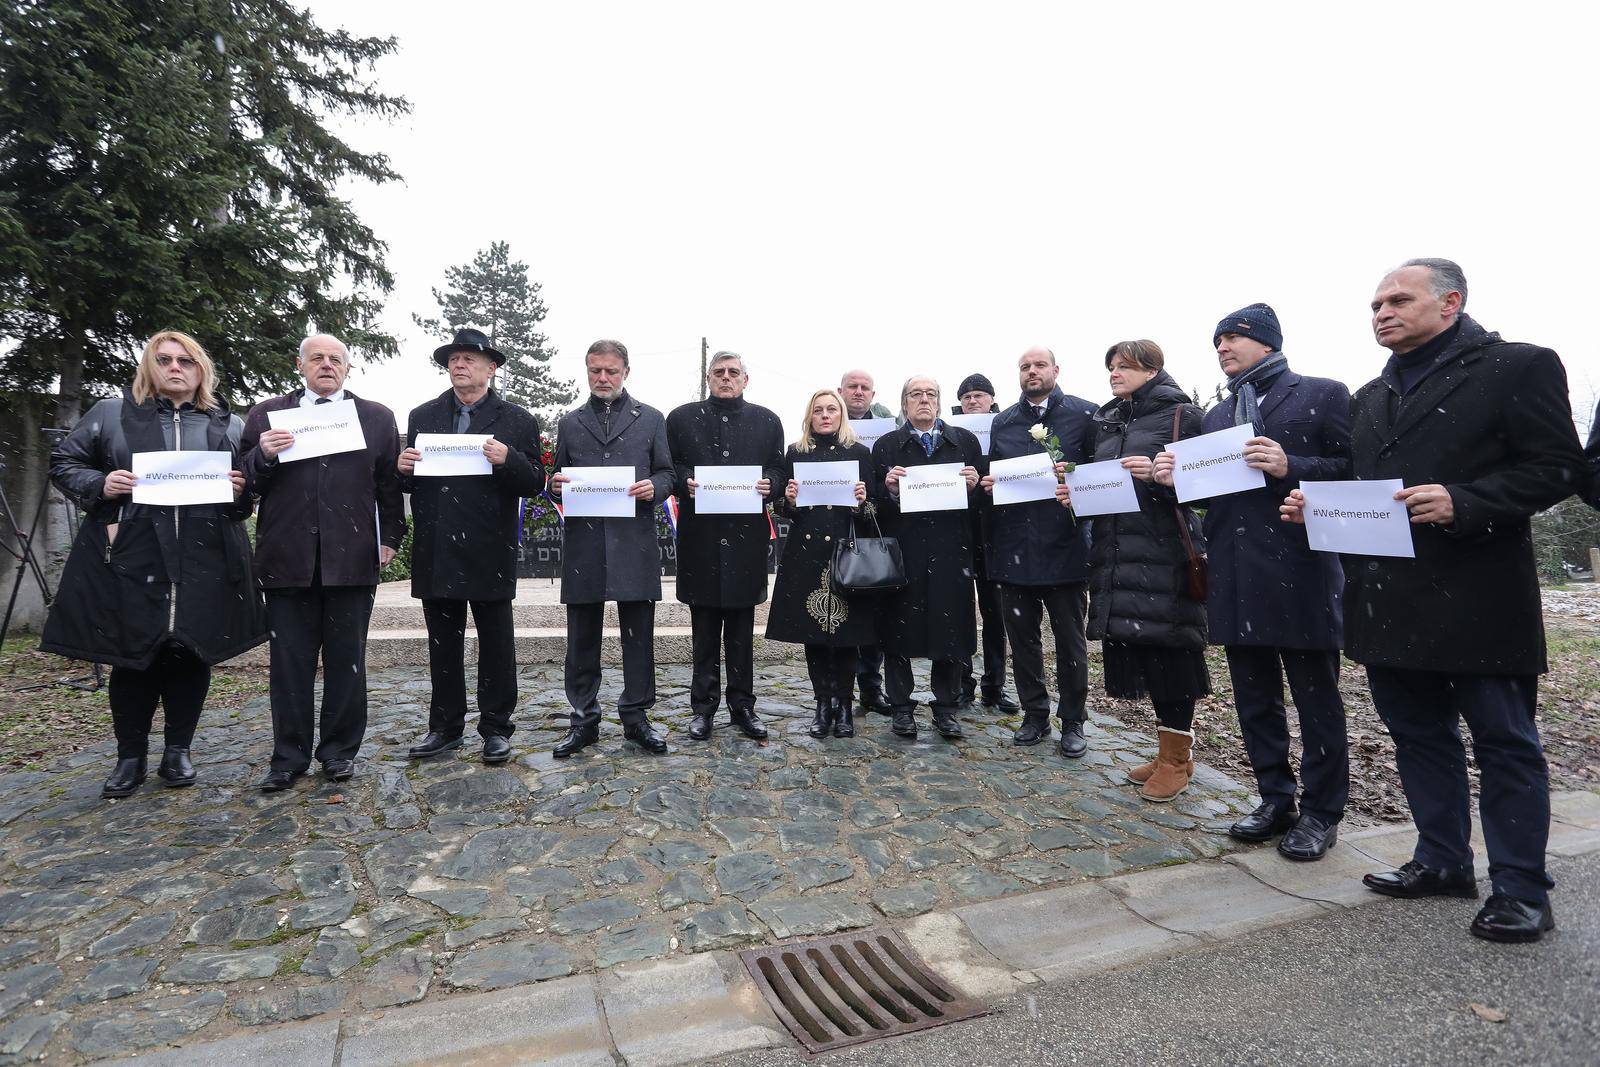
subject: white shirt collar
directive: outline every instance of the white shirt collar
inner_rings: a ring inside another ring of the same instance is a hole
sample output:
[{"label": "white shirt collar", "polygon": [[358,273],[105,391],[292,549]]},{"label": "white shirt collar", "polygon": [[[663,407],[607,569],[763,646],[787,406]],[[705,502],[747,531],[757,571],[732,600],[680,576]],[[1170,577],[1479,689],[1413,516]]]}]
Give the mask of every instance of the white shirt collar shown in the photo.
[{"label": "white shirt collar", "polygon": [[[299,407],[313,407],[320,397],[309,389],[304,389],[299,402]],[[345,392],[342,388],[326,398],[331,402],[337,402],[346,399]]]}]

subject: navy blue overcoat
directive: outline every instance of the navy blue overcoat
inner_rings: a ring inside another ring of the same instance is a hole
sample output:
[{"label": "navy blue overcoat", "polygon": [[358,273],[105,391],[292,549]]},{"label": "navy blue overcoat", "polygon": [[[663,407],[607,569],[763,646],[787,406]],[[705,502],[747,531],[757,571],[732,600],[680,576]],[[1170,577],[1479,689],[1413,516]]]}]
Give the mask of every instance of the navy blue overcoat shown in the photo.
[{"label": "navy blue overcoat", "polygon": [[[1016,585],[1049,586],[1088,582],[1088,552],[1084,526],[1075,521],[1071,513],[1052,499],[997,507],[990,509],[984,563],[989,580]],[[1065,460],[1076,463],[1085,461],[1093,446],[1095,405],[1056,388],[1050,396],[1043,421],[1049,432],[1057,437]],[[989,462],[1044,452],[1045,447],[1030,437],[1029,430],[1039,420],[1032,407],[1020,400],[997,416],[992,423]]]}]

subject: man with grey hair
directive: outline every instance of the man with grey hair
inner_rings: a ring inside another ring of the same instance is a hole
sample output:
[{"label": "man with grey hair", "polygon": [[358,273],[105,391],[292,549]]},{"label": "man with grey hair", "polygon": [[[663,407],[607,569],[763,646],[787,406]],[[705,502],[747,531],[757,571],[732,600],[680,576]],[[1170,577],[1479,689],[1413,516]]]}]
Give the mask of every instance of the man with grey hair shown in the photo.
[{"label": "man with grey hair", "polygon": [[[1554,926],[1545,860],[1550,812],[1547,768],[1536,723],[1537,676],[1546,670],[1546,652],[1529,518],[1582,488],[1585,468],[1570,409],[1566,376],[1555,351],[1503,340],[1465,315],[1466,283],[1460,267],[1446,259],[1411,260],[1382,278],[1371,304],[1376,341],[1392,353],[1380,376],[1357,391],[1352,400],[1351,465],[1357,480],[1397,479],[1404,487],[1394,494],[1410,514],[1414,558],[1345,556],[1344,643],[1347,657],[1366,666],[1373,702],[1395,743],[1396,763],[1419,834],[1413,859],[1396,870],[1364,876],[1367,888],[1395,897],[1478,897],[1470,835],[1469,778],[1459,722],[1467,722],[1481,779],[1480,808],[1493,892],[1470,926],[1474,935],[1495,941],[1534,942]],[[1280,509],[1290,521],[1303,521],[1304,495],[1295,489]]]},{"label": "man with grey hair", "polygon": [[[270,632],[270,686],[274,739],[270,770],[259,786],[265,793],[285,790],[317,759],[330,780],[349,779],[364,736],[367,714],[365,662],[366,636],[380,570],[392,560],[408,526],[396,464],[399,448],[395,417],[386,406],[357,397],[343,386],[351,364],[346,346],[336,337],[320,333],[302,341],[295,365],[303,387],[255,406],[248,414],[241,442],[247,490],[259,497],[254,572],[265,594]],[[286,463],[282,456],[295,442],[291,431],[271,428],[268,413],[353,401],[365,448]],[[317,737],[315,681],[319,655],[325,670],[319,741]]]},{"label": "man with grey hair", "polygon": [[[765,740],[768,731],[755,712],[753,640],[755,606],[766,600],[770,528],[764,503],[783,490],[783,428],[776,413],[743,399],[750,378],[741,355],[721,350],[712,357],[707,374],[708,398],[676,407],[667,417],[667,439],[679,489],[676,595],[690,607],[694,666],[690,691],[692,718],[687,735],[694,741],[709,740],[720,699],[721,662],[727,667],[726,698],[732,724],[750,740]],[[760,468],[755,488],[764,502],[759,510],[741,514],[701,513],[697,505],[698,480],[730,465]]]},{"label": "man with grey hair", "polygon": [[[858,368],[846,371],[841,377],[839,391],[846,408],[846,418],[853,420],[894,417],[887,407],[875,402],[875,379],[867,371]],[[881,645],[863,646],[859,651],[857,665],[857,686],[859,701],[863,709],[888,715],[890,709],[883,692],[884,681],[883,677],[884,651]]]}]

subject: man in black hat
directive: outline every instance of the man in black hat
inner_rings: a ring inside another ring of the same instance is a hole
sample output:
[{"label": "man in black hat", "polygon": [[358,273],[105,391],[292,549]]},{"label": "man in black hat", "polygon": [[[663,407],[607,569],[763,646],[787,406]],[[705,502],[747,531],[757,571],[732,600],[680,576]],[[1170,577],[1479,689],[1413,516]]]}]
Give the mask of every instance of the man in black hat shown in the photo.
[{"label": "man in black hat", "polygon": [[[1006,639],[998,584],[987,577],[983,546],[986,538],[992,502],[987,494],[979,494],[976,506],[969,510],[974,532],[974,573],[979,612],[982,623],[981,643],[984,665],[981,683],[974,678],[972,660],[966,660],[962,696],[963,705],[970,705],[981,690],[981,700],[984,707],[1007,712],[1018,710],[1019,704],[1005,692],[1006,674]],[[953,414],[986,414],[1000,412],[993,385],[985,375],[973,373],[961,381],[957,395],[959,403],[951,408]],[[988,474],[987,454],[980,465],[980,474]]]},{"label": "man in black hat", "polygon": [[[520,498],[538,495],[544,487],[537,418],[524,409],[503,399],[492,387],[493,376],[505,358],[478,329],[463,328],[433,358],[450,376],[451,389],[409,413],[407,446],[397,460],[403,488],[410,493],[413,519],[412,595],[422,600],[428,633],[432,690],[428,734],[408,752],[412,758],[430,757],[461,746],[466,710],[464,643],[468,605],[477,630],[479,727],[485,764],[508,761],[517,691],[512,603],[516,590],[516,560]],[[421,453],[414,445],[420,433],[489,435],[481,450],[491,469],[487,476],[415,476]]]}]

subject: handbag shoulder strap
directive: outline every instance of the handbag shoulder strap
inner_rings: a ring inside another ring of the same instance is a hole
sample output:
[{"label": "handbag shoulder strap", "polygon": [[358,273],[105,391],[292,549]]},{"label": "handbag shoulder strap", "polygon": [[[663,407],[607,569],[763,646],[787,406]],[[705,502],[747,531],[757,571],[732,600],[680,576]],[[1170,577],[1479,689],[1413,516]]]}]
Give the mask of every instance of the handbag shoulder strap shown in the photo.
[{"label": "handbag shoulder strap", "polygon": [[[1193,561],[1200,557],[1193,540],[1188,525],[1182,504],[1174,498],[1174,511],[1187,560]],[[1181,418],[1184,405],[1176,404],[1173,411],[1172,442],[1178,441],[1181,435]]]}]

